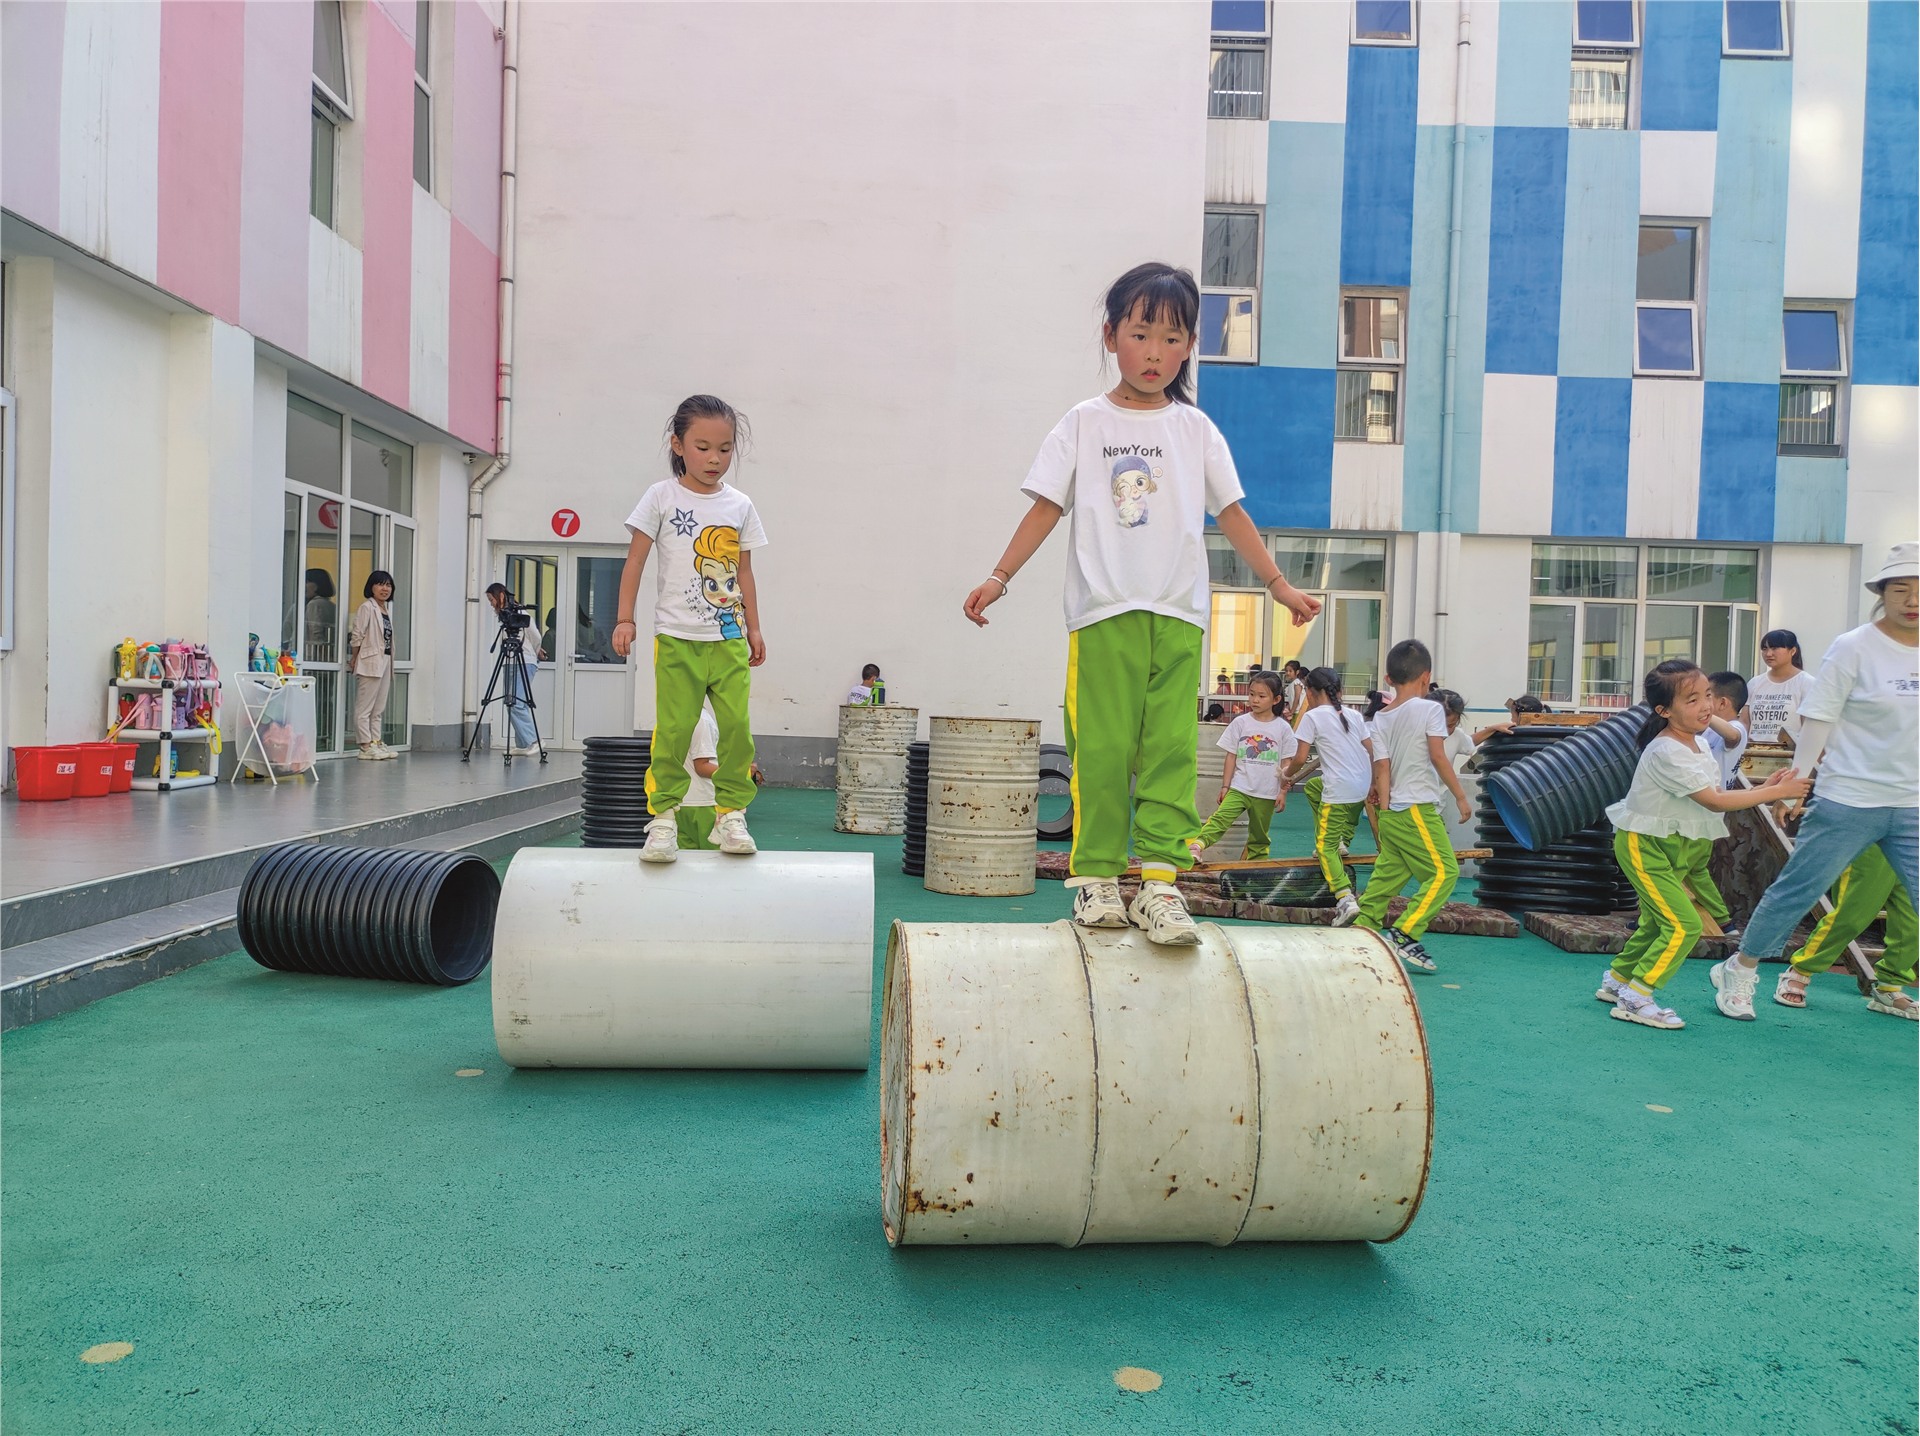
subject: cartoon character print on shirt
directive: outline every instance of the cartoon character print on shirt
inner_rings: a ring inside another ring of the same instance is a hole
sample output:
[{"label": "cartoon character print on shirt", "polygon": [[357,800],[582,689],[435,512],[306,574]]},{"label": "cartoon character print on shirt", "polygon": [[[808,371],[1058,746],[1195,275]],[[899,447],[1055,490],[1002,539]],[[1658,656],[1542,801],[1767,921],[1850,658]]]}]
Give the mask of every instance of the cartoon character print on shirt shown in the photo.
[{"label": "cartoon character print on shirt", "polygon": [[1247,735],[1239,742],[1237,758],[1242,762],[1278,763],[1281,759],[1278,744],[1266,734],[1255,732]]},{"label": "cartoon character print on shirt", "polygon": [[1129,528],[1146,526],[1149,519],[1147,495],[1158,491],[1156,481],[1160,471],[1153,469],[1146,459],[1137,455],[1129,455],[1116,460],[1113,465],[1110,486],[1112,499],[1123,526]]},{"label": "cartoon character print on shirt", "polygon": [[687,594],[687,605],[701,620],[717,625],[723,638],[731,639],[744,637],[744,612],[740,594],[738,567],[740,551],[739,530],[732,526],[708,526],[700,531],[693,545],[693,563],[696,577]]}]

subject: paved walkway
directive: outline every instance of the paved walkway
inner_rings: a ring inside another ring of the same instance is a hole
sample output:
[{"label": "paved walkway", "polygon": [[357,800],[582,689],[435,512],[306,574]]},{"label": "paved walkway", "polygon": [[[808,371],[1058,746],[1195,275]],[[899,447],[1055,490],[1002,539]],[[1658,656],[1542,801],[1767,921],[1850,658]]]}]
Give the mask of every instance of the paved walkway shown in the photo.
[{"label": "paved walkway", "polygon": [[[1415,980],[1430,1036],[1438,1112],[1433,1180],[1414,1228],[1394,1245],[889,1250],[878,1222],[877,1074],[512,1072],[494,1051],[486,980],[452,991],[271,974],[237,954],[8,1036],[4,1045],[5,1430],[25,1436],[97,1433],[1100,1432],[1901,1432],[1915,1428],[1915,1026],[1867,1014],[1844,977],[1818,978],[1804,1014],[1765,1005],[1752,1025],[1712,1015],[1704,963],[1691,962],[1669,992],[1692,1026],[1671,1035],[1613,1022],[1591,995],[1600,966],[1530,938],[1433,938],[1442,971]],[[876,962],[887,917],[1053,920],[1067,911],[1060,886],[1002,901],[939,898],[897,874],[897,843],[831,835],[831,794],[769,791],[754,810],[765,846],[872,849],[879,857]],[[91,1366],[79,1354],[110,1341],[133,1344],[123,1361]],[[1119,1390],[1120,1367],[1158,1372],[1157,1391]]]}]

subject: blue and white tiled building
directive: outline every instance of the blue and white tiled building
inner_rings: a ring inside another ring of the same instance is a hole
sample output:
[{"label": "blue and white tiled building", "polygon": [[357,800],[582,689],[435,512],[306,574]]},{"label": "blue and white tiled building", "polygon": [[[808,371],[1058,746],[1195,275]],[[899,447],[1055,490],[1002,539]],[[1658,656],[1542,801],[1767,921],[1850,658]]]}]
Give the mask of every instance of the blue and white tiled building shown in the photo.
[{"label": "blue and white tiled building", "polygon": [[1350,690],[1373,676],[1387,643],[1414,634],[1437,646],[1441,678],[1485,708],[1525,688],[1582,708],[1622,705],[1648,663],[1676,653],[1751,672],[1760,631],[1790,626],[1813,652],[1862,616],[1859,573],[1896,540],[1915,538],[1920,297],[1920,44],[1911,0],[1216,0],[1207,171],[1203,404],[1232,442],[1254,514],[1295,576],[1329,596],[1327,619],[1303,636],[1276,622],[1227,551],[1216,554],[1215,667],[1296,653],[1345,666]]}]

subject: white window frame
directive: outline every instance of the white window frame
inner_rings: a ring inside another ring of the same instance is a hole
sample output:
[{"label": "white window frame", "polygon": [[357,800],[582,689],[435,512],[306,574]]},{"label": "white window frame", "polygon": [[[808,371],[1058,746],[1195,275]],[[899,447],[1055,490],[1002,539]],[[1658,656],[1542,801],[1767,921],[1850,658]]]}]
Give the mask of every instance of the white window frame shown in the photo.
[{"label": "white window frame", "polygon": [[1417,48],[1419,43],[1420,9],[1419,0],[1409,0],[1409,35],[1404,38],[1389,38],[1361,37],[1358,32],[1358,0],[1354,0],[1349,9],[1349,45],[1397,48]]},{"label": "white window frame", "polygon": [[[1781,360],[1781,386],[1792,384],[1810,387],[1826,386],[1832,389],[1833,439],[1831,444],[1806,444],[1777,441],[1777,454],[1791,456],[1837,457],[1846,454],[1850,361],[1850,310],[1846,302],[1789,299],[1783,302],[1783,326]],[[1794,311],[1832,313],[1835,317],[1838,338],[1839,366],[1836,370],[1791,369],[1787,361],[1784,331],[1785,314]]]},{"label": "white window frame", "polygon": [[433,54],[433,8],[430,0],[416,0],[414,87],[416,94],[415,131],[413,145],[417,155],[422,140],[418,133],[418,98],[424,97],[426,104],[426,178],[422,179],[415,163],[414,182],[429,193],[433,192],[435,175],[434,154],[434,96],[430,77]]},{"label": "white window frame", "polygon": [[[340,95],[319,75],[316,56],[311,75],[312,87],[311,118],[317,118],[329,125],[332,156],[329,173],[330,192],[327,199],[327,216],[313,215],[330,228],[337,228],[339,210],[340,126],[353,118],[351,98],[351,58],[348,48],[343,0],[333,5],[332,13],[339,24],[340,51],[342,58],[342,88],[348,92]],[[314,176],[309,172],[310,213]],[[314,0],[317,15],[324,0]]]},{"label": "white window frame", "polygon": [[1640,47],[1643,33],[1643,19],[1640,0],[1634,0],[1631,6],[1632,24],[1632,37],[1625,41],[1586,38],[1580,34],[1578,0],[1575,0],[1573,18],[1573,49],[1638,51]]},{"label": "white window frame", "polygon": [[[1632,131],[1640,128],[1639,106],[1641,86],[1640,81],[1640,50],[1617,47],[1574,45],[1569,62],[1569,127],[1576,129],[1614,129]],[[1572,69],[1583,59],[1624,62],[1626,69],[1626,102],[1625,111],[1620,127],[1576,124],[1572,112]]]},{"label": "white window frame", "polygon": [[[1781,360],[1781,373],[1784,379],[1846,379],[1849,373],[1849,355],[1850,327],[1846,304],[1842,301],[1789,299],[1783,302],[1783,326]],[[1835,315],[1839,354],[1839,368],[1832,370],[1795,369],[1789,366],[1785,349],[1784,318],[1786,312],[1829,312]]]},{"label": "white window frame", "polygon": [[[1410,297],[1408,290],[1388,287],[1366,286],[1346,286],[1341,288],[1335,317],[1337,353],[1335,443],[1398,445],[1404,443],[1406,391],[1406,356],[1409,345]],[[1338,431],[1339,378],[1340,372],[1375,373],[1391,372],[1395,375],[1393,436],[1390,440],[1376,440],[1361,436],[1342,436]],[[1343,313],[1348,299],[1378,299],[1393,298],[1399,305],[1399,359],[1378,359],[1348,354]]]},{"label": "white window frame", "polygon": [[[1703,372],[1703,283],[1706,270],[1705,253],[1707,238],[1707,223],[1700,219],[1682,218],[1668,219],[1644,214],[1637,220],[1636,239],[1640,228],[1689,229],[1694,231],[1692,287],[1694,297],[1690,300],[1635,300],[1634,345],[1634,377],[1699,380]],[[1670,309],[1687,311],[1691,317],[1692,352],[1693,364],[1690,370],[1647,368],[1642,365],[1639,348],[1639,315],[1641,310]]]},{"label": "white window frame", "polygon": [[[1272,4],[1270,0],[1262,7],[1263,27],[1260,31],[1210,31],[1210,75],[1208,95],[1208,118],[1247,120],[1264,123],[1270,114],[1272,79]],[[1211,51],[1220,49],[1258,51],[1263,57],[1259,113],[1255,116],[1218,116],[1213,114],[1213,95],[1220,92],[1213,90],[1211,78]]]},{"label": "white window frame", "polygon": [[[1201,362],[1210,363],[1257,365],[1259,360],[1261,291],[1264,272],[1265,214],[1262,206],[1222,204],[1207,204],[1204,210],[1205,215],[1224,213],[1253,215],[1256,223],[1255,257],[1256,263],[1255,283],[1251,287],[1202,285],[1203,307],[1205,296],[1222,296],[1229,299],[1250,298],[1252,302],[1251,329],[1252,342],[1251,353],[1246,355],[1208,355],[1199,353],[1196,345],[1196,358]],[[1205,269],[1203,253],[1202,275]]]},{"label": "white window frame", "polygon": [[[1377,601],[1381,619],[1374,660],[1374,673],[1384,679],[1386,651],[1390,645],[1391,598],[1394,579],[1394,544],[1379,532],[1278,530],[1262,529],[1259,537],[1276,563],[1284,562],[1277,546],[1291,539],[1355,540],[1383,544],[1382,565],[1384,587],[1379,590],[1323,587],[1302,589],[1323,600],[1322,615],[1315,622],[1329,625],[1323,643],[1329,653],[1338,643],[1340,637],[1335,631],[1337,600]],[[1210,582],[1210,595],[1259,596],[1257,639],[1261,664],[1278,653],[1281,632],[1296,632],[1291,619],[1267,592],[1257,587]],[[1202,675],[1201,708],[1223,697],[1243,698],[1247,685],[1244,671],[1229,673],[1231,695],[1217,693],[1217,670],[1210,645],[1206,653],[1208,666]],[[1210,534],[1209,552],[1219,546],[1217,532]],[[1209,646],[1213,634],[1210,597]]]},{"label": "white window frame", "polygon": [[[339,121],[353,120],[351,89],[351,58],[347,43],[344,0],[339,0],[333,12],[340,23],[343,87],[348,93],[336,94],[329,84],[323,80],[315,69],[311,76],[316,99],[325,103]],[[315,0],[317,5],[325,0]]]},{"label": "white window frame", "polygon": [[1789,0],[1776,0],[1780,13],[1781,48],[1772,50],[1737,49],[1733,47],[1728,29],[1726,0],[1722,0],[1722,56],[1735,58],[1786,59],[1792,56],[1792,15]]}]

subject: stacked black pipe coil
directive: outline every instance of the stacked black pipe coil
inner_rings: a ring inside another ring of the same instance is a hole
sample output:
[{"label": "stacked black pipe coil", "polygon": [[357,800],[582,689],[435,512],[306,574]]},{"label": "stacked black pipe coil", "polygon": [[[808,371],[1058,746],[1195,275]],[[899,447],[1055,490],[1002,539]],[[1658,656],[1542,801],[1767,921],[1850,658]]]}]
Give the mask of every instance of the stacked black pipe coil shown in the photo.
[{"label": "stacked black pipe coil", "polygon": [[1612,855],[1613,829],[1604,817],[1536,851],[1522,844],[1504,822],[1491,794],[1492,776],[1561,742],[1582,730],[1531,725],[1491,737],[1478,751],[1479,770],[1490,780],[1482,784],[1477,816],[1478,845],[1491,850],[1491,856],[1480,861],[1477,888],[1479,904],[1517,913],[1535,911],[1599,916],[1634,904],[1633,894]]},{"label": "stacked black pipe coil", "polygon": [[1050,817],[1036,817],[1036,834],[1039,839],[1053,841],[1070,839],[1073,833],[1074,815],[1071,799],[1071,759],[1066,747],[1056,744],[1041,744],[1039,752],[1039,794],[1042,798],[1068,796],[1068,802],[1063,810]]},{"label": "stacked black pipe coil", "polygon": [[1639,734],[1651,710],[1639,704],[1600,723],[1583,727],[1503,768],[1485,784],[1504,825],[1528,849],[1540,849],[1584,829],[1603,817],[1606,808],[1626,796],[1640,757]]},{"label": "stacked black pipe coil", "polygon": [[237,930],[244,949],[261,965],[276,970],[455,986],[474,980],[489,964],[500,883],[490,863],[472,854],[291,843],[272,848],[253,863],[241,885],[237,906]]},{"label": "stacked black pipe coil", "polygon": [[636,848],[643,845],[648,817],[645,781],[651,753],[651,735],[641,736],[598,736],[586,738],[582,788],[583,846],[591,848]]},{"label": "stacked black pipe coil", "polygon": [[927,831],[930,743],[916,740],[907,746],[906,807],[902,868],[904,874],[912,876],[924,875]]}]

